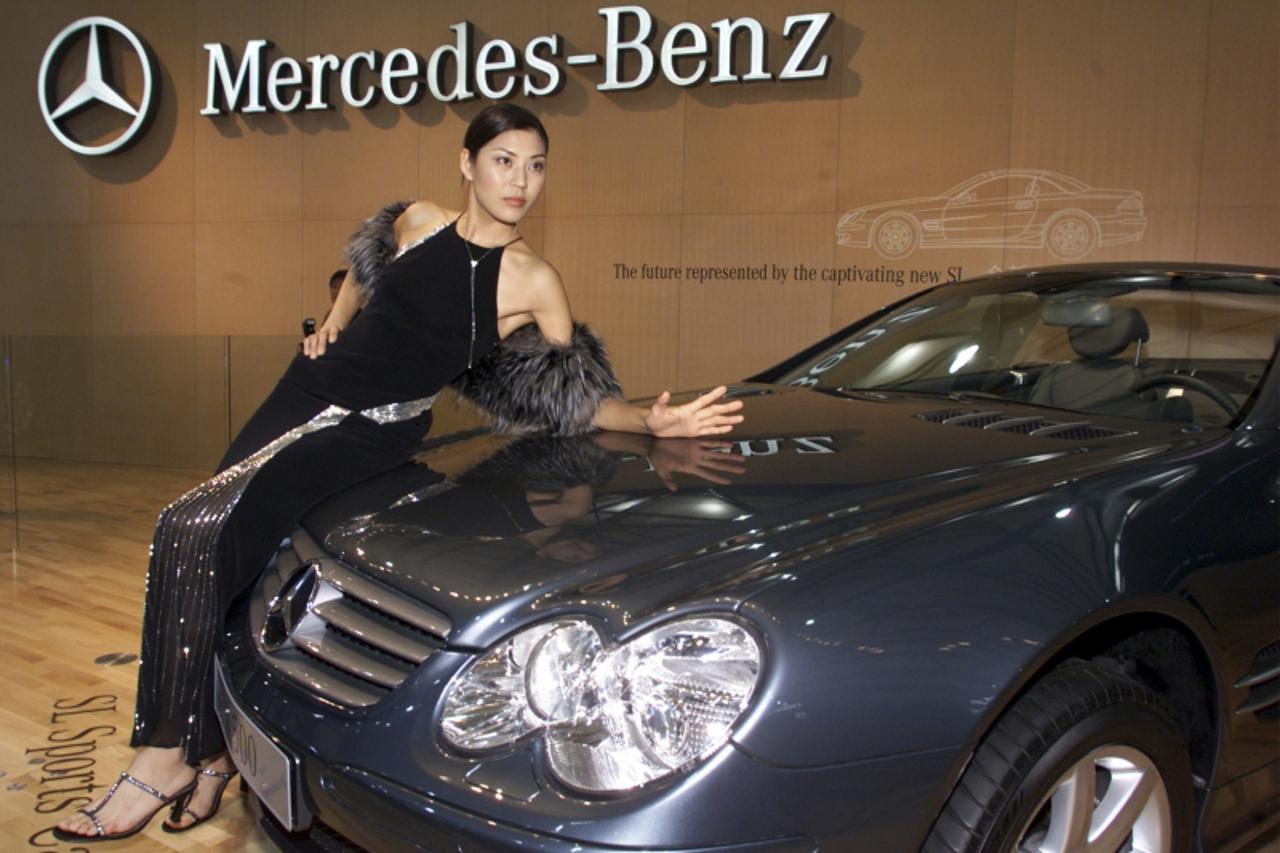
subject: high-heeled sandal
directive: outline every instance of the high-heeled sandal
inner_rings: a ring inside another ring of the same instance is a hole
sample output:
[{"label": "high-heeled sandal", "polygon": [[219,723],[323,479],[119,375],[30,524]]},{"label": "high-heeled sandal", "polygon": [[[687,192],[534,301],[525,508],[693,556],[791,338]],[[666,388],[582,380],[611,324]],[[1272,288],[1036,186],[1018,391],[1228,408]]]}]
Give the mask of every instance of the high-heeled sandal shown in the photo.
[{"label": "high-heeled sandal", "polygon": [[[121,772],[120,776],[111,786],[102,800],[95,808],[77,810],[93,822],[97,834],[90,835],[66,831],[55,827],[52,832],[58,840],[82,843],[123,839],[141,832],[155,815],[166,806],[172,805],[176,808],[184,808],[197,786],[197,779],[193,779],[188,785],[171,795],[166,795],[126,772]],[[128,829],[113,833],[107,833],[105,828],[96,815],[113,797],[121,783],[126,781],[160,801],[152,811]]]},{"label": "high-heeled sandal", "polygon": [[175,802],[168,821],[180,821],[184,813],[191,815],[194,819],[191,823],[179,826],[168,822],[162,823],[162,829],[169,833],[179,833],[187,831],[213,818],[219,810],[222,797],[225,790],[231,779],[236,776],[236,771],[223,772],[214,770],[210,768],[203,768],[198,771],[197,782],[200,775],[217,778],[218,782],[212,806],[207,814],[202,816],[197,814],[189,808],[190,797],[180,803]]}]

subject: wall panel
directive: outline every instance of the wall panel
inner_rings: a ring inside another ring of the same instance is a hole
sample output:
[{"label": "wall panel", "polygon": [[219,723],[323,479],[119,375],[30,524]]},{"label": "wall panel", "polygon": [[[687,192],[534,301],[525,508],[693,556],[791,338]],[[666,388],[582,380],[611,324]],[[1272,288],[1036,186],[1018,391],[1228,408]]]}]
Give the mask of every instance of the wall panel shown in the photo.
[{"label": "wall panel", "polygon": [[90,228],[85,225],[50,224],[40,225],[0,225],[0,258],[4,259],[5,279],[0,291],[0,332],[14,334],[86,334],[91,331],[92,319]]},{"label": "wall panel", "polygon": [[1274,47],[1280,43],[1280,4],[1267,0],[1231,0],[1213,3],[1206,102],[1204,153],[1202,164],[1201,204],[1212,207],[1274,206],[1280,203],[1280,53]]},{"label": "wall panel", "polygon": [[230,438],[229,386],[228,377],[230,339],[226,336],[194,335],[194,431],[191,437],[193,467],[212,472],[227,448]]},{"label": "wall panel", "polygon": [[12,341],[13,408],[15,453],[24,456],[190,467],[201,465],[196,426],[196,339],[191,336],[13,336]]},{"label": "wall panel", "polygon": [[1124,3],[1094,0],[1050,4],[1023,1],[1017,7],[1010,165],[1061,171],[1094,187],[1132,188],[1142,192],[1148,209],[1197,205],[1199,185],[1197,178],[1202,155],[1209,16],[1208,1],[1169,4],[1160,0]]},{"label": "wall panel", "polygon": [[301,285],[302,227],[296,222],[199,223],[195,228],[195,326],[199,334],[268,335],[290,333],[299,328],[301,306]]},{"label": "wall panel", "polygon": [[91,225],[91,304],[93,333],[101,335],[192,335],[195,331],[195,281],[192,262],[195,244],[194,225],[181,224],[109,225]]},{"label": "wall panel", "polygon": [[1198,260],[1232,263],[1266,265],[1280,269],[1280,206],[1256,207],[1208,208],[1201,211],[1196,254]]},{"label": "wall panel", "polygon": [[10,355],[10,341],[8,335],[0,335],[0,557],[6,556],[5,552],[17,545],[17,508],[15,485],[15,462],[10,401],[11,389],[9,381]]},{"label": "wall panel", "polygon": [[146,336],[96,336],[89,339],[87,350],[91,363],[87,405],[79,404],[77,414],[91,425],[83,459],[191,468],[200,466],[196,420],[196,340],[192,335],[170,336],[150,335]]}]

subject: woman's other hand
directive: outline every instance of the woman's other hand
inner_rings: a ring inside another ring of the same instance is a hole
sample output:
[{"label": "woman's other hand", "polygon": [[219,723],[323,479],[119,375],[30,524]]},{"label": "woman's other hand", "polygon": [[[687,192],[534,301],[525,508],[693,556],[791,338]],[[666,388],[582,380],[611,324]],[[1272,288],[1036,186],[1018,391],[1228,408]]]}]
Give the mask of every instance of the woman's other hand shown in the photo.
[{"label": "woman's other hand", "polygon": [[742,415],[731,414],[743,408],[743,401],[732,401],[725,403],[715,403],[728,392],[727,386],[719,386],[687,403],[675,406],[668,405],[672,396],[669,391],[662,392],[644,417],[645,428],[653,435],[661,437],[696,437],[727,433],[744,420]]},{"label": "woman's other hand", "polygon": [[326,324],[315,333],[304,338],[302,345],[302,352],[309,358],[314,359],[324,354],[327,346],[337,340],[340,331],[338,327]]}]

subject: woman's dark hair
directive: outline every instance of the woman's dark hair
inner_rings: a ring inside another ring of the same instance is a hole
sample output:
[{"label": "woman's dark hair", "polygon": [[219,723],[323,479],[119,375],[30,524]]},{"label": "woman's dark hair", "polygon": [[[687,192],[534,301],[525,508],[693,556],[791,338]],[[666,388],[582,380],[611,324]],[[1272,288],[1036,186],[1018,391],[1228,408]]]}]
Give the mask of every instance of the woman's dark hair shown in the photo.
[{"label": "woman's dark hair", "polygon": [[486,107],[471,120],[464,137],[464,148],[468,151],[470,158],[474,161],[481,148],[498,135],[510,130],[529,130],[538,134],[545,146],[549,151],[549,140],[546,130],[538,118],[532,112],[516,104],[502,103]]}]

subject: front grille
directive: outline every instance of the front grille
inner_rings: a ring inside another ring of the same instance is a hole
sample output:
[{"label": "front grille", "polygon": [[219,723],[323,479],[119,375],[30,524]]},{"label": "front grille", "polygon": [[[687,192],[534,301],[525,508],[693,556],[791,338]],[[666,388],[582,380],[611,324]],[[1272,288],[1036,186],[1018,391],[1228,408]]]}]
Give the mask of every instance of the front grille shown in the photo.
[{"label": "front grille", "polygon": [[1100,426],[1086,421],[1057,421],[1040,417],[1013,416],[1005,412],[993,410],[949,410],[920,413],[916,417],[927,422],[951,426],[959,426],[988,431],[1009,432],[1038,438],[1043,437],[1077,441],[1126,436],[1134,432]]},{"label": "front grille", "polygon": [[355,571],[324,552],[305,531],[298,529],[283,543],[276,556],[274,571],[268,571],[251,612],[250,626],[260,659],[287,679],[328,700],[345,707],[366,707],[375,703],[406,680],[415,668],[440,648],[451,627],[448,619],[436,610]]}]

